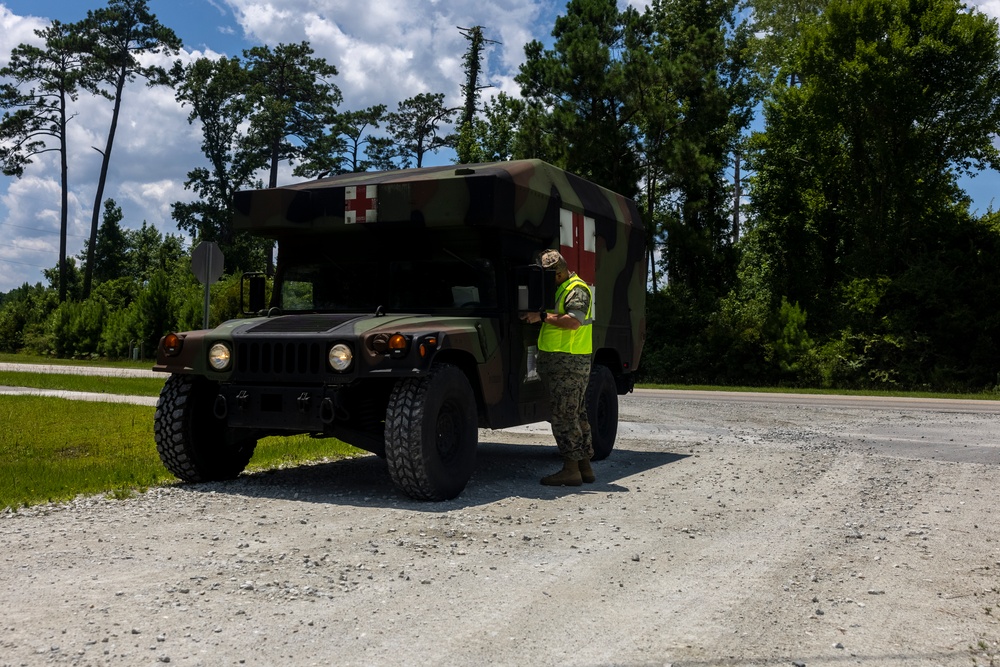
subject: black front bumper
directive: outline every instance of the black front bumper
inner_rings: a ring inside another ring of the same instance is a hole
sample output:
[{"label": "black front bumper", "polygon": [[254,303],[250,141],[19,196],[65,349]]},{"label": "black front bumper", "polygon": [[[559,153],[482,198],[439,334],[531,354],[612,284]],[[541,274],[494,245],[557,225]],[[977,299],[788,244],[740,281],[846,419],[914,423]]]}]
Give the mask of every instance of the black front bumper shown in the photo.
[{"label": "black front bumper", "polygon": [[267,386],[231,384],[222,384],[212,410],[217,418],[226,420],[229,427],[259,429],[268,431],[321,432],[329,429],[334,422],[346,417],[339,408],[338,388],[325,386]]}]

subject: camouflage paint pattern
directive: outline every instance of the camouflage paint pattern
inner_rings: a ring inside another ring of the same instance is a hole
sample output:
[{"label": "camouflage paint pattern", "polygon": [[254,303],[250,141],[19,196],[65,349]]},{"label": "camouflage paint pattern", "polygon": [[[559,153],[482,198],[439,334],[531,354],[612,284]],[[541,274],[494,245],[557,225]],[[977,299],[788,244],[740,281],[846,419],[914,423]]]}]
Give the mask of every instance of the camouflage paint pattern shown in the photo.
[{"label": "camouflage paint pattern", "polygon": [[[637,370],[645,337],[645,303],[647,263],[644,226],[632,200],[539,160],[517,160],[502,162],[345,174],[278,188],[240,192],[236,195],[234,228],[277,239],[293,234],[329,233],[374,223],[347,224],[345,214],[345,189],[374,186],[377,203],[376,224],[403,224],[430,227],[476,227],[506,230],[538,240],[547,248],[560,249],[561,209],[591,217],[595,223],[593,243],[596,251],[594,348],[599,360],[612,368],[616,376]],[[570,270],[579,273],[576,256],[564,251]]]},{"label": "camouflage paint pattern", "polygon": [[575,460],[590,459],[594,453],[592,444],[591,429],[585,405],[585,398],[591,370],[591,360],[589,356],[554,352],[541,352],[539,356],[539,374],[545,384],[551,400],[551,428],[560,453],[564,457]]}]

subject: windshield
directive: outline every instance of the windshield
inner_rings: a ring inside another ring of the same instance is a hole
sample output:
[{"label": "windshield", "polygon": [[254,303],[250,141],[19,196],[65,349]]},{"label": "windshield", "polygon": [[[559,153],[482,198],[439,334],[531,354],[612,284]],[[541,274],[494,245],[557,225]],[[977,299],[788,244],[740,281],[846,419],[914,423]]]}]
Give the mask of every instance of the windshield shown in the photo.
[{"label": "windshield", "polygon": [[407,312],[429,312],[447,310],[497,307],[494,268],[490,260],[479,257],[463,257],[447,248],[441,247],[432,252],[430,258],[376,257],[358,258],[359,253],[341,252],[334,254],[312,250],[286,254],[279,263],[277,284],[282,311],[342,311],[373,312],[380,306],[386,311]]}]

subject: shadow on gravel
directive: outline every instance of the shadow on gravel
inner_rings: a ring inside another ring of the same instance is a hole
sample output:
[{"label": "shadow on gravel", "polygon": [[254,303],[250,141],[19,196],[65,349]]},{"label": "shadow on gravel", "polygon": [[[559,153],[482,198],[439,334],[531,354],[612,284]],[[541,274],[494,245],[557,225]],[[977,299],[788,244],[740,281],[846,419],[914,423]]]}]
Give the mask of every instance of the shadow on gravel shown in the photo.
[{"label": "shadow on gravel", "polygon": [[513,497],[546,500],[572,494],[582,498],[595,494],[629,493],[633,484],[628,478],[655,468],[682,460],[688,455],[665,452],[634,451],[616,448],[608,459],[593,463],[598,482],[577,487],[544,487],[539,482],[540,478],[559,469],[560,461],[554,446],[481,442],[477,452],[476,470],[462,494],[450,501],[426,502],[412,500],[394,487],[383,460],[373,455],[303,466],[245,474],[235,481],[184,485],[187,490],[209,493],[220,493],[348,506],[403,508],[434,513],[487,504]]}]

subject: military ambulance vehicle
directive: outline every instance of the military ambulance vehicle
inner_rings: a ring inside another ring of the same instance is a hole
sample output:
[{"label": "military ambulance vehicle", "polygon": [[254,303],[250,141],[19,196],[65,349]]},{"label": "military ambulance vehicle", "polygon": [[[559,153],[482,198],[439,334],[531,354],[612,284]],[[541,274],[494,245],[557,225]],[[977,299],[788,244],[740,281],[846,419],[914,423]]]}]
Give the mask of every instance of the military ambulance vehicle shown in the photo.
[{"label": "military ambulance vehicle", "polygon": [[169,334],[160,341],[155,370],[169,374],[155,413],[155,439],[161,460],[179,479],[194,482],[234,478],[246,467],[261,436],[300,434],[336,438],[385,458],[392,481],[413,499],[442,500],[457,497],[473,474],[480,428],[500,429],[549,419],[547,395],[535,367],[539,327],[522,321],[523,312],[554,308],[554,276],[536,263],[543,250],[560,249],[571,269],[594,287],[593,368],[587,399],[597,460],[609,456],[617,434],[618,396],[632,390],[644,338],[646,274],[645,232],[633,201],[540,161],[519,161],[340,175],[283,187],[237,193],[235,228],[278,241],[276,269],[268,303],[263,275],[243,276],[244,306],[250,317],[226,322],[214,329]]}]

